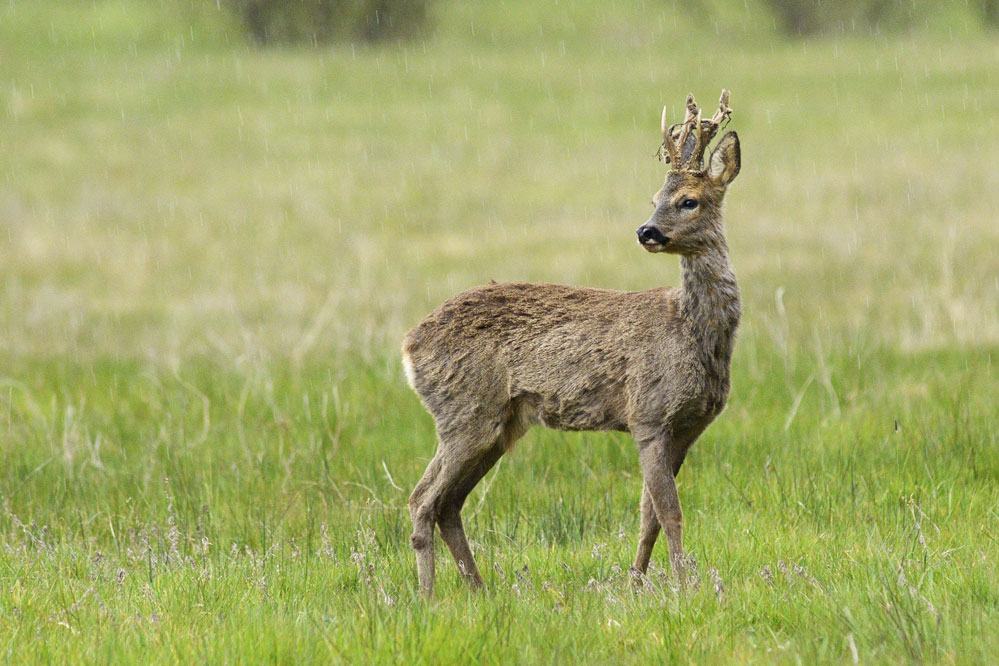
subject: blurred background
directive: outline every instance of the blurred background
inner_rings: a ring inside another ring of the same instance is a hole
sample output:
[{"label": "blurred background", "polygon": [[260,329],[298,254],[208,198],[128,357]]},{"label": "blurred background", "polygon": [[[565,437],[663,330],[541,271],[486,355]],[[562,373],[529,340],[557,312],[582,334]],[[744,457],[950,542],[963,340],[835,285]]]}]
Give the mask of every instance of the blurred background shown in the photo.
[{"label": "blurred background", "polygon": [[895,345],[904,350],[999,342],[999,179],[998,7],[995,1],[814,3],[791,0],[583,2],[435,2],[431,0],[107,0],[71,2],[9,0],[0,7],[0,276],[0,352],[5,356],[115,357],[172,363],[199,354],[219,359],[351,357],[394,366],[401,334],[435,304],[462,289],[491,279],[553,281],[629,290],[677,283],[677,261],[640,252],[632,231],[646,218],[665,169],[655,158],[662,105],[679,120],[687,91],[709,108],[723,86],[732,90],[733,127],[743,139],[743,171],[727,197],[729,240],[746,301],[742,349]]}]

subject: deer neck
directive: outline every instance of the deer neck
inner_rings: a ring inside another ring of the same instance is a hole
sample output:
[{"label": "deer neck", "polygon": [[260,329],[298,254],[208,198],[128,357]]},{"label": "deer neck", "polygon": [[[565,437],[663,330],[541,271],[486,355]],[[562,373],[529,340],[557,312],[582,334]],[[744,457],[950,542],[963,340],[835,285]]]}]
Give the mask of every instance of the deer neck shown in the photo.
[{"label": "deer neck", "polygon": [[727,245],[722,238],[710,248],[698,254],[681,257],[682,274],[681,309],[691,326],[695,338],[700,344],[704,361],[711,365],[719,365],[726,375],[731,357],[736,332],[741,314],[741,301],[739,289],[729,261]]}]

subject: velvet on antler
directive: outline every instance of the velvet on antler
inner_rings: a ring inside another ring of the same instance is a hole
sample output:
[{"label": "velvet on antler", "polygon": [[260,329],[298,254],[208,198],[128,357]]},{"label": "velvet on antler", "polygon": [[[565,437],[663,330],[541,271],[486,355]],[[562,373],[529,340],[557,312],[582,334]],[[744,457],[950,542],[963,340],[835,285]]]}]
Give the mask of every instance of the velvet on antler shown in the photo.
[{"label": "velvet on antler", "polygon": [[697,106],[692,93],[687,96],[685,118],[682,123],[668,125],[667,107],[664,107],[661,123],[663,139],[660,149],[663,161],[671,164],[671,171],[703,171],[703,156],[708,146],[726,120],[730,117],[732,110],[728,105],[731,93],[723,88],[718,107],[711,119],[701,119],[701,111]]}]

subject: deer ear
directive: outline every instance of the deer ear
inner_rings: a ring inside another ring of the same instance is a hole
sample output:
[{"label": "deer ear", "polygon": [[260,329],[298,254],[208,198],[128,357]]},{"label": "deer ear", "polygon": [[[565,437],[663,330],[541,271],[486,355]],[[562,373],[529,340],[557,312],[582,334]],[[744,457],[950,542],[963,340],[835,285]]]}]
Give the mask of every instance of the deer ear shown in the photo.
[{"label": "deer ear", "polygon": [[707,170],[707,176],[716,186],[727,187],[740,171],[741,159],[739,140],[736,131],[728,131],[711,153]]}]

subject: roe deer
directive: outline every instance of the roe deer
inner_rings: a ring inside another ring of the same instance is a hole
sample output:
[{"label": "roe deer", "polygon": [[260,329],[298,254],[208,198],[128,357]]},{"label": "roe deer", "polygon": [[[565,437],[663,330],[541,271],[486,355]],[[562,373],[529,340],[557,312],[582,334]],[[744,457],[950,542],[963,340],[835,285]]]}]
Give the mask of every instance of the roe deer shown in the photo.
[{"label": "roe deer", "polygon": [[740,171],[740,148],[737,133],[728,131],[711,153],[706,168],[701,164],[706,147],[731,113],[728,91],[723,90],[718,109],[710,120],[703,120],[691,94],[687,97],[685,121],[669,127],[663,110],[661,157],[671,165],[661,189],[654,196],[652,217],[637,229],[638,241],[647,252],[679,254],[682,262],[682,287],[626,292],[537,283],[490,284],[470,289],[443,303],[404,337],[403,364],[408,380],[436,422],[439,447],[409,499],[420,589],[431,595],[435,578],[433,537],[436,524],[464,579],[475,587],[483,584],[464,533],[460,512],[468,493],[532,424],[565,430],[613,430],[630,432],[637,442],[644,483],[641,501],[641,531],[633,569],[645,573],[661,526],[665,529],[673,572],[682,579],[682,522],[675,479],[689,447],[723,409],[730,389],[730,362],[741,311],[740,293],[729,261],[721,208],[726,188]]}]

